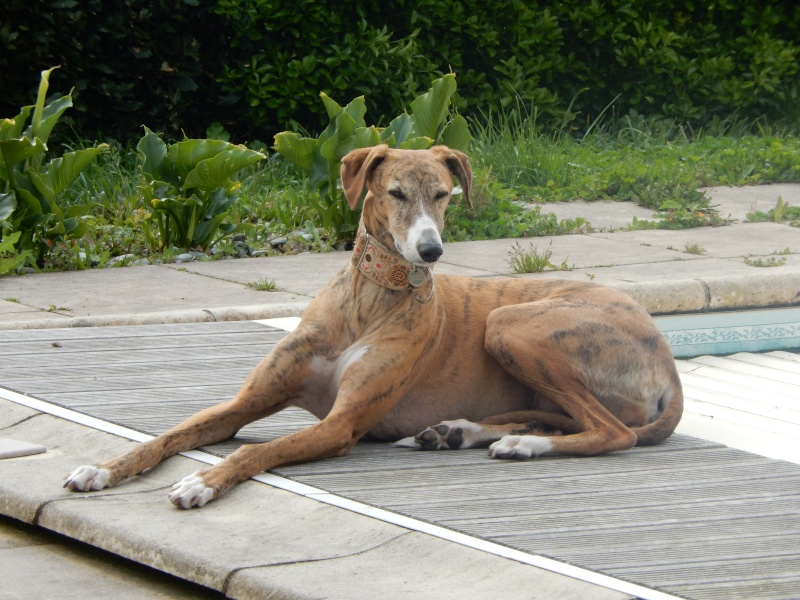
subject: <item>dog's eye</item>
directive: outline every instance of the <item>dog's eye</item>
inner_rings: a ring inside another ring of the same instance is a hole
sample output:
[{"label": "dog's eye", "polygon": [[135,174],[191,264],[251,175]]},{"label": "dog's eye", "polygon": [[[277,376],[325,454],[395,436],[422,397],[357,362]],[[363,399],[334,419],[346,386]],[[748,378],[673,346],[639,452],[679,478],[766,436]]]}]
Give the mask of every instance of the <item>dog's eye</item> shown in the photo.
[{"label": "dog's eye", "polygon": [[440,191],[434,195],[436,200],[440,200],[445,198],[449,196],[449,193],[445,191]]},{"label": "dog's eye", "polygon": [[405,196],[401,191],[396,189],[392,189],[387,193],[393,197],[399,200],[406,200]]}]

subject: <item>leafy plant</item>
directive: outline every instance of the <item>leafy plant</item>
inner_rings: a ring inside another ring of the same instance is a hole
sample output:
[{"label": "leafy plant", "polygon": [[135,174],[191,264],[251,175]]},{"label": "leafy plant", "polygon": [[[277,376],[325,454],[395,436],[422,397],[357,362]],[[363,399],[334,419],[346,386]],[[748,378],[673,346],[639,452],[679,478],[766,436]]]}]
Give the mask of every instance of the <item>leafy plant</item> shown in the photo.
[{"label": "leafy plant", "polygon": [[[0,240],[0,276],[13,271],[25,261],[31,253],[30,249],[19,253],[15,253],[15,245],[21,236],[21,232],[16,232],[10,235],[6,235],[4,239]],[[12,301],[12,299],[6,298],[7,301]]]},{"label": "leafy plant", "polygon": [[426,149],[438,141],[456,149],[465,151],[471,139],[466,119],[456,114],[449,119],[451,98],[456,90],[455,75],[449,74],[433,82],[430,90],[410,103],[411,114],[405,112],[391,121],[387,127],[367,126],[365,121],[366,105],[364,97],[358,97],[343,108],[324,93],[320,94],[330,120],[329,125],[318,138],[304,137],[294,132],[282,132],[275,136],[275,150],[308,174],[310,183],[318,190],[320,199],[312,201],[322,227],[333,232],[338,239],[352,239],[358,222],[358,213],[350,209],[339,186],[339,176],[342,158],[354,149],[375,146],[382,143],[402,149]]},{"label": "leafy plant", "polygon": [[71,238],[80,238],[87,229],[86,217],[92,207],[91,203],[60,206],[60,197],[65,190],[107,145],[106,144],[66,153],[43,164],[47,151],[47,142],[53,129],[66,109],[72,106],[71,93],[45,104],[50,74],[56,67],[42,72],[36,103],[32,106],[24,106],[16,117],[0,121],[0,231],[19,232],[15,242],[27,259],[32,258],[40,265],[52,244]]},{"label": "leafy plant", "polygon": [[744,258],[745,264],[756,267],[777,267],[782,266],[787,262],[785,256],[780,258],[776,256],[762,257],[749,256]]},{"label": "leafy plant", "polygon": [[154,133],[145,127],[146,132],[137,145],[141,160],[141,170],[147,180],[142,189],[145,201],[153,210],[150,216],[157,223],[161,248],[175,245],[184,248],[200,247],[204,252],[217,238],[245,229],[247,224],[224,224],[229,208],[236,202],[241,184],[231,178],[241,170],[265,158],[262,153],[220,140],[189,139],[168,146]]},{"label": "leafy plant", "polygon": [[792,206],[783,200],[782,196],[779,196],[775,207],[766,212],[760,211],[747,214],[747,222],[764,222],[769,221],[777,223],[787,222],[794,227],[800,225],[800,206]]}]

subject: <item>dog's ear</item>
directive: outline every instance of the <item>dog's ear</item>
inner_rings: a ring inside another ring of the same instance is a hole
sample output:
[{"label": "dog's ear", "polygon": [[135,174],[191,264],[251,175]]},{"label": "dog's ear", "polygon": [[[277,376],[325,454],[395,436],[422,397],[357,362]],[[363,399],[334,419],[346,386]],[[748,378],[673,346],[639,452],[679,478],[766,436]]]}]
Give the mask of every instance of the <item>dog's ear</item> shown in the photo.
[{"label": "dog's ear", "polygon": [[458,181],[462,189],[463,195],[468,207],[472,208],[471,194],[472,176],[472,172],[470,162],[468,156],[462,152],[443,146],[433,146],[431,151],[438,155],[450,172]]},{"label": "dog's ear", "polygon": [[352,210],[356,210],[360,201],[367,181],[367,177],[385,158],[389,146],[384,144],[369,148],[362,148],[351,151],[342,159],[341,172],[342,184],[345,196]]}]

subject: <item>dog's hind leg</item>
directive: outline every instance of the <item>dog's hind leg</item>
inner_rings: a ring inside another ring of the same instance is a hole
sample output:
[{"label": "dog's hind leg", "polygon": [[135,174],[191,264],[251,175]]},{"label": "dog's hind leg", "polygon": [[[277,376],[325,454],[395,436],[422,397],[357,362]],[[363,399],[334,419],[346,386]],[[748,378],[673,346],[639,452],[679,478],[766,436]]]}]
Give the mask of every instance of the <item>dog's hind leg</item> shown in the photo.
[{"label": "dog's hind leg", "polygon": [[[528,458],[542,454],[559,453],[584,456],[601,454],[634,447],[638,436],[628,425],[641,425],[656,417],[659,391],[671,385],[674,363],[663,336],[642,309],[620,294],[602,290],[593,294],[567,295],[530,304],[516,305],[496,309],[487,320],[485,348],[511,376],[555,403],[580,425],[580,432],[556,437],[543,437],[535,435],[509,435],[491,445],[490,454],[493,458]],[[625,314],[617,318],[608,300],[614,301]]]},{"label": "dog's hind leg", "polygon": [[507,435],[531,435],[550,436],[565,433],[576,433],[581,430],[580,425],[568,416],[541,411],[532,410],[528,411],[517,411],[493,416],[474,423],[464,419],[442,422],[423,431],[415,436],[403,439],[392,445],[399,447],[413,447],[427,450],[462,449],[485,447]]}]

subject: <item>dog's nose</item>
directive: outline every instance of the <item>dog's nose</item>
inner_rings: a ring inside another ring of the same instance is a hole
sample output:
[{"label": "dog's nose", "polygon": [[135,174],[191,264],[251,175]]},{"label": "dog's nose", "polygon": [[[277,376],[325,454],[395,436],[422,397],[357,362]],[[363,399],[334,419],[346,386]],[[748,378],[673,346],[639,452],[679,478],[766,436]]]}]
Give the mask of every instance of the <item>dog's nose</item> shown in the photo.
[{"label": "dog's nose", "polygon": [[436,262],[443,253],[443,249],[440,243],[432,242],[423,242],[418,245],[418,252],[423,261],[429,263]]}]

